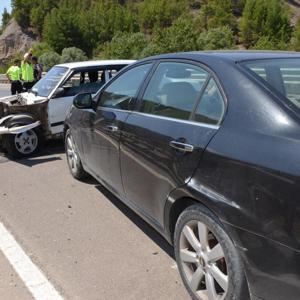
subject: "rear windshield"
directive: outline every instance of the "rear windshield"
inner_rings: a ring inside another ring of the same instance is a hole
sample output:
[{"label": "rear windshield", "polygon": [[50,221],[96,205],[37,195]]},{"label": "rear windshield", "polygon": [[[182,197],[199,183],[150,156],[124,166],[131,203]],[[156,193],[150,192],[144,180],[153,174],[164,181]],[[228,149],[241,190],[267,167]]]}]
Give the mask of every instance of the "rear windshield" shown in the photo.
[{"label": "rear windshield", "polygon": [[254,61],[248,61],[244,63],[246,67],[260,77],[266,83],[271,86],[275,89],[291,102],[300,110],[300,58],[295,58],[289,59],[270,59]]}]

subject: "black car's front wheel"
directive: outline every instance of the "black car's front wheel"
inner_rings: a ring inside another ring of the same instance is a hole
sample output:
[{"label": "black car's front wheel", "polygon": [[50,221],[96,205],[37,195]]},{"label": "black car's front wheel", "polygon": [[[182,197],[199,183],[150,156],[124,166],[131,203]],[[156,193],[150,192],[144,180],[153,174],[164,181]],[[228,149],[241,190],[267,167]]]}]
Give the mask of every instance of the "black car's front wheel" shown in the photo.
[{"label": "black car's front wheel", "polygon": [[193,205],[185,210],[180,216],[176,224],[174,240],[175,252],[176,259],[181,277],[188,291],[193,299],[202,300],[240,300],[244,299],[242,295],[244,289],[245,279],[241,261],[233,243],[216,217],[205,208],[199,205]]},{"label": "black car's front wheel", "polygon": [[77,149],[73,138],[71,134],[71,132],[69,128],[66,132],[65,137],[65,150],[67,158],[69,169],[73,177],[79,180],[84,179],[87,175],[87,174],[83,168]]}]

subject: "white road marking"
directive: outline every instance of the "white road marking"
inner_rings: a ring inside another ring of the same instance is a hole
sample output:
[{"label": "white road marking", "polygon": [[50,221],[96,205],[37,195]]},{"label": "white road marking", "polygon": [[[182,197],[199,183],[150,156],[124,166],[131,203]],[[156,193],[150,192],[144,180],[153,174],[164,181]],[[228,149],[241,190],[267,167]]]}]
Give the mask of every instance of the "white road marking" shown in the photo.
[{"label": "white road marking", "polygon": [[46,277],[41,271],[31,260],[9,232],[0,221],[0,249],[8,260],[16,272],[17,273],[33,296],[35,300],[63,300],[63,298],[56,290]]}]

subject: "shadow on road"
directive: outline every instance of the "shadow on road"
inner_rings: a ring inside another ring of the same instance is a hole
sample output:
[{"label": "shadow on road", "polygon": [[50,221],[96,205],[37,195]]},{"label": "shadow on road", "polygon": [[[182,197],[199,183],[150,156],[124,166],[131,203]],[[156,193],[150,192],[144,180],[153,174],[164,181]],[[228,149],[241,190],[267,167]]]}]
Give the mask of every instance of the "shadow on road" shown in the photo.
[{"label": "shadow on road", "polygon": [[[4,153],[3,156],[1,152],[1,157],[4,158],[5,156],[5,160],[3,159],[2,158],[3,162],[13,161],[20,164],[30,167],[44,163],[52,162],[53,161],[61,160],[63,159],[59,156],[53,156],[54,155],[59,154],[63,154],[64,152],[64,145],[62,140],[52,140],[44,143],[40,152],[27,158],[15,159],[10,159],[10,157]],[[51,157],[47,157],[51,155],[53,155]]]},{"label": "shadow on road", "polygon": [[98,190],[117,208],[129,219],[137,226],[163,250],[166,253],[172,258],[174,259],[174,252],[172,246],[156,231],[139,216],[136,213],[123,203],[116,197],[105,188],[101,185],[97,185],[96,188]]}]

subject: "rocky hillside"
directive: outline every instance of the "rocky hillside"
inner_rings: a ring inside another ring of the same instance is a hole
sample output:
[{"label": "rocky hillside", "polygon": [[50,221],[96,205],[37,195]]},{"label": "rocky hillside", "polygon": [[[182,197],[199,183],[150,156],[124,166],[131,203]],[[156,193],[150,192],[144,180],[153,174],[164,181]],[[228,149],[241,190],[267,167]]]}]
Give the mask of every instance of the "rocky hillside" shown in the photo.
[{"label": "rocky hillside", "polygon": [[14,19],[11,19],[7,26],[0,37],[0,61],[2,61],[16,55],[18,53],[25,53],[36,40],[34,35],[23,30]]}]

